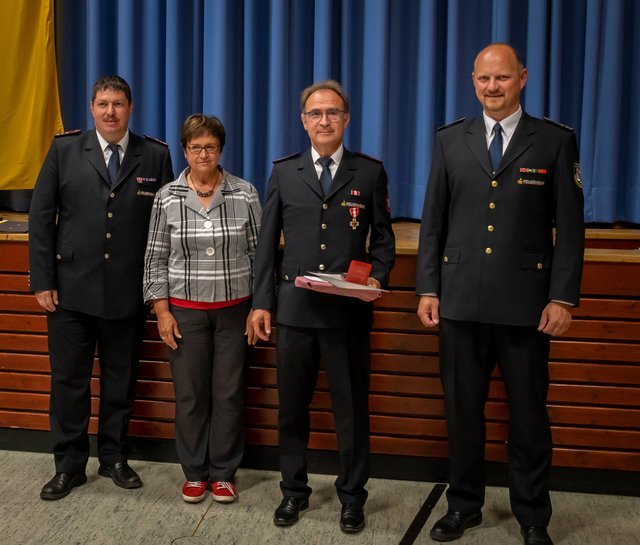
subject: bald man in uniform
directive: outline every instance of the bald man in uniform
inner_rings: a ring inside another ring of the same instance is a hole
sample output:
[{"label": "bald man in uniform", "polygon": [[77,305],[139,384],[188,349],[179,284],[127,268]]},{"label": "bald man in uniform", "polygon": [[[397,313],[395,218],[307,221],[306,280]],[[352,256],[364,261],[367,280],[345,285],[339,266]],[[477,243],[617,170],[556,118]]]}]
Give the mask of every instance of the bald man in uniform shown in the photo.
[{"label": "bald man in uniform", "polygon": [[450,471],[447,514],[433,525],[430,535],[436,542],[458,540],[467,529],[481,524],[485,485],[485,408],[492,370],[497,362],[502,372],[509,406],[509,487],[511,507],[520,525],[525,545],[553,545],[547,530],[552,511],[548,485],[552,451],[550,427],[546,404],[549,381],[548,361],[551,336],[563,335],[571,323],[570,308],[578,305],[584,246],[583,196],[576,138],[573,130],[550,121],[533,118],[522,110],[519,97],[529,75],[516,51],[507,44],[491,44],[477,55],[472,76],[477,97],[483,108],[482,115],[454,123],[438,130],[421,225],[417,272],[418,314],[425,327],[440,326],[440,363],[449,437]]}]

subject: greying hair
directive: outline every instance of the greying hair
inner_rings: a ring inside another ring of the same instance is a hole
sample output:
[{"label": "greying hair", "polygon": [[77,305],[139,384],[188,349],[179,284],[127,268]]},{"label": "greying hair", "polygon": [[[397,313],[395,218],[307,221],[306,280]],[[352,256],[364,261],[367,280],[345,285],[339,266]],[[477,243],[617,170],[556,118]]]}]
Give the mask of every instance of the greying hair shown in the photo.
[{"label": "greying hair", "polygon": [[332,80],[325,80],[313,84],[302,91],[300,95],[300,108],[301,112],[305,112],[305,106],[307,101],[312,94],[320,90],[330,90],[334,92],[342,99],[344,106],[344,112],[349,113],[350,104],[348,97],[339,82]]}]

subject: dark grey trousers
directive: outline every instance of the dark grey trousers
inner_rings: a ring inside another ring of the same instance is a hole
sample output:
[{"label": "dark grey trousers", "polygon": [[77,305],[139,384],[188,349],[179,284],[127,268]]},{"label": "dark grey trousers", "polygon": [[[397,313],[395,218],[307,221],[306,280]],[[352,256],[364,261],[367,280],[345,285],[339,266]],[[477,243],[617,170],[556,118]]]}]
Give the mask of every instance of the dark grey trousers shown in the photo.
[{"label": "dark grey trousers", "polygon": [[247,341],[244,335],[246,319],[252,305],[249,300],[230,307],[214,310],[197,310],[171,306],[171,311],[177,322],[182,338],[178,340],[178,348],[170,355],[176,401],[175,427],[177,452],[186,478],[192,481],[233,481],[235,473],[243,455],[244,443],[243,415],[244,411],[244,382]]}]

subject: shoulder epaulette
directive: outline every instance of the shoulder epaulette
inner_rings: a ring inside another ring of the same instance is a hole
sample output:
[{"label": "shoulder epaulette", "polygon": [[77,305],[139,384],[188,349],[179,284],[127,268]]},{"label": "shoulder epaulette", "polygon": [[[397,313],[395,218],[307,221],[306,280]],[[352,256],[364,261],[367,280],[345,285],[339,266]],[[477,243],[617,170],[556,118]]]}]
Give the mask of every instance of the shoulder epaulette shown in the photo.
[{"label": "shoulder epaulette", "polygon": [[168,147],[168,144],[165,142],[149,135],[144,134],[144,138],[153,142],[158,143],[166,147]]},{"label": "shoulder epaulette", "polygon": [[435,130],[439,131],[450,127],[458,124],[462,122],[467,118],[465,116],[454,121],[439,127]]},{"label": "shoulder epaulette", "polygon": [[573,128],[556,121],[551,119],[547,117],[544,117],[544,120],[549,123],[560,127],[566,130],[572,131],[574,130]]},{"label": "shoulder epaulette", "polygon": [[378,163],[382,163],[383,161],[379,159],[366,154],[360,151],[354,151],[353,153],[358,156],[371,160]]},{"label": "shoulder epaulette", "polygon": [[275,164],[288,160],[293,158],[298,157],[301,155],[301,152],[297,152],[283,157],[275,160],[272,162]]},{"label": "shoulder epaulette", "polygon": [[77,135],[81,133],[82,133],[82,129],[73,129],[75,130],[71,130],[56,134],[55,137],[56,138],[64,137],[68,136]]}]

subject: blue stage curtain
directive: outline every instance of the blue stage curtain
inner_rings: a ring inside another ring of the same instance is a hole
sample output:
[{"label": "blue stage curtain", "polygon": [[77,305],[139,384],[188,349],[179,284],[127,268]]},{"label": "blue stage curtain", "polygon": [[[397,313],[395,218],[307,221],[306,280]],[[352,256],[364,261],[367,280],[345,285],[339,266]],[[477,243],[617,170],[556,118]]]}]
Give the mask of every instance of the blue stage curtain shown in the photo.
[{"label": "blue stage curtain", "polygon": [[179,129],[186,116],[197,111],[220,116],[229,133],[222,163],[228,170],[253,182],[263,195],[273,159],[307,148],[308,141],[300,123],[299,92],[314,81],[332,77],[342,82],[352,101],[351,124],[345,135],[346,146],[383,159],[389,174],[393,217],[419,218],[426,187],[435,128],[458,118],[480,113],[471,78],[475,54],[493,40],[511,43],[520,51],[530,72],[523,98],[524,108],[535,117],[547,116],[575,128],[579,139],[585,196],[585,217],[588,222],[640,221],[640,136],[640,105],[630,99],[640,80],[640,4],[627,0],[448,0],[57,0],[57,53],[63,117],[66,129],[92,126],[88,105],[92,82],[100,75],[117,72],[130,82],[134,95],[133,129],[168,141],[177,171],[186,164],[179,142]]}]

